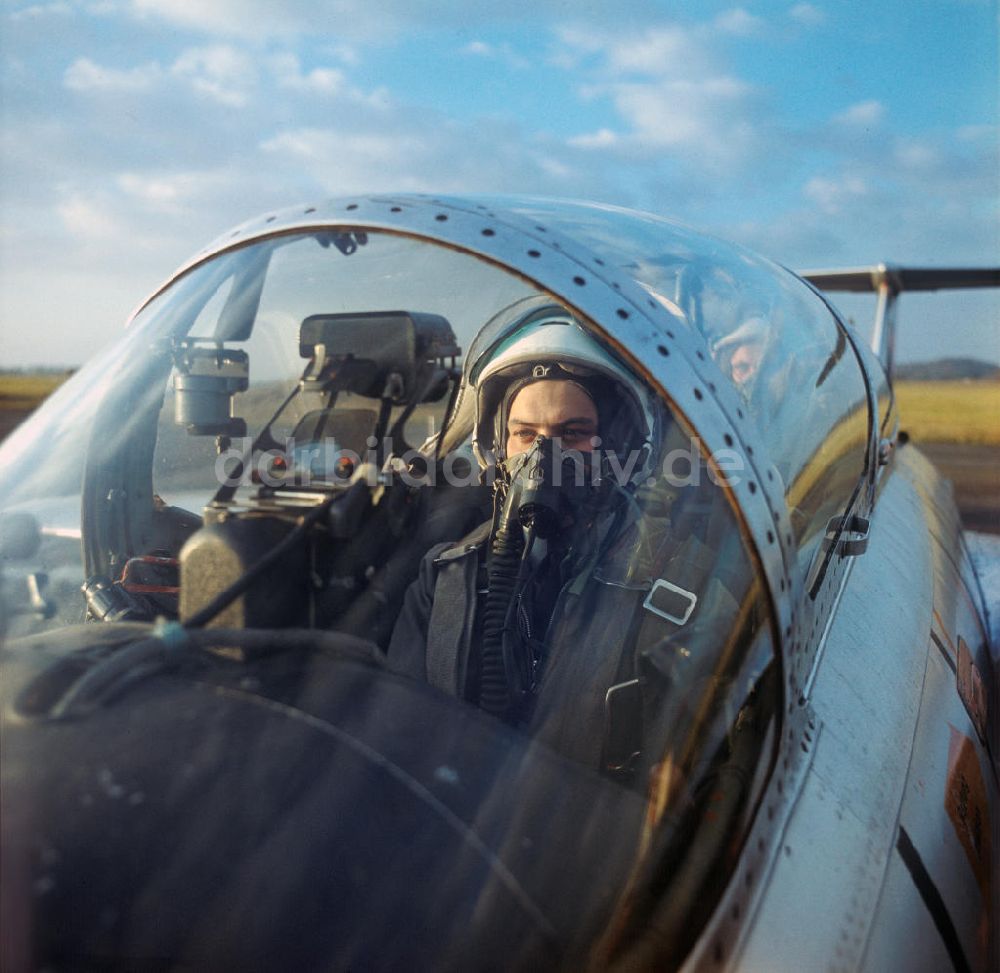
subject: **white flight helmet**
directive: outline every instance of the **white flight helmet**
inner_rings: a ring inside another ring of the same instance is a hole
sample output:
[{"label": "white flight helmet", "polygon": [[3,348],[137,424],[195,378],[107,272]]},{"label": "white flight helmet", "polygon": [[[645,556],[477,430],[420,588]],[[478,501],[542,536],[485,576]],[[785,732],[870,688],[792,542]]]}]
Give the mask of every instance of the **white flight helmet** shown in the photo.
[{"label": "white flight helmet", "polygon": [[567,379],[583,387],[597,407],[601,450],[616,452],[623,460],[632,449],[641,451],[640,461],[634,464],[632,480],[638,482],[651,456],[655,431],[655,413],[647,386],[610,352],[600,345],[566,309],[550,301],[529,301],[534,307],[508,320],[482,352],[470,357],[466,380],[476,399],[472,446],[482,466],[503,460],[509,404],[520,389],[536,381]]}]

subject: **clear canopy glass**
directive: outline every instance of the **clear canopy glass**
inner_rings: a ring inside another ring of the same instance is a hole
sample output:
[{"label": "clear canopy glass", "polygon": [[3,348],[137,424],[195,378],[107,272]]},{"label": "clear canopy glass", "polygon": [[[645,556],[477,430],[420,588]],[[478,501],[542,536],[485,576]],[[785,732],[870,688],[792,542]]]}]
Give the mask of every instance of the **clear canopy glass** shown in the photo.
[{"label": "clear canopy glass", "polygon": [[612,206],[551,200],[505,200],[507,208],[532,222],[561,231],[585,245],[609,265],[623,269],[702,335],[708,352],[743,400],[768,450],[772,475],[782,482],[798,549],[798,571],[803,580],[816,570],[821,541],[831,519],[843,512],[862,483],[870,422],[863,371],[844,330],[827,306],[806,284],[785,269],[749,251],[694,231],[673,221]]},{"label": "clear canopy glass", "polygon": [[[141,697],[149,740],[175,739],[176,750],[151,743],[158,774],[180,774],[180,750],[233,781],[234,725],[213,717],[194,735],[184,681],[216,687],[220,714],[238,697],[265,706],[252,732],[258,770],[286,758],[277,716],[290,713],[336,728],[301,744],[318,762],[297,800],[275,805],[271,827],[295,829],[295,814],[329,782],[335,761],[360,760],[369,770],[343,772],[321,843],[328,850],[342,821],[347,894],[337,898],[338,966],[392,965],[404,952],[381,933],[394,921],[420,939],[424,965],[459,964],[469,941],[519,935],[513,966],[627,950],[634,918],[663,896],[680,895],[672,921],[679,956],[691,942],[745,834],[770,769],[782,700],[773,621],[765,580],[695,431],[673,413],[663,392],[631,376],[647,425],[624,456],[613,438],[570,458],[580,496],[541,532],[520,507],[502,552],[497,521],[514,473],[483,466],[470,447],[471,416],[462,406],[462,356],[488,321],[515,334],[528,311],[572,318],[556,298],[467,253],[392,234],[321,231],[276,235],[217,255],[184,274],[143,309],[119,344],[80,372],[0,452],[5,668],[15,673],[22,660],[76,653],[80,669],[17,696],[40,725],[55,712],[77,713],[84,736],[93,713],[123,713]],[[669,268],[653,248],[634,267],[639,278],[674,302],[715,347],[750,310],[749,299],[712,285],[737,272],[716,252],[696,255],[694,239]],[[771,285],[769,302],[752,309],[770,320],[772,344],[825,384],[849,358],[816,311]],[[761,427],[775,435],[790,496],[829,446],[824,433],[777,403]],[[149,661],[123,675],[154,620],[198,665]],[[405,901],[359,857],[377,848],[412,885]],[[147,772],[136,737],[125,734],[93,744]],[[629,371],[602,340],[601,321],[569,322],[600,348],[610,375]],[[491,709],[490,638],[514,702]],[[166,878],[144,872],[126,910],[149,902]],[[853,407],[831,399],[818,413],[827,427],[847,421]],[[508,590],[499,630],[491,635],[492,591]],[[138,949],[135,922],[117,927],[121,949]],[[606,401],[593,392],[599,427],[609,437]],[[467,661],[440,665],[442,639]],[[629,254],[623,237],[609,235],[603,252]],[[412,840],[412,822],[426,820],[428,845]],[[787,306],[809,327],[793,334]],[[431,909],[437,891],[456,904]],[[222,908],[206,891],[199,908]],[[662,875],[684,876],[674,893]]]}]

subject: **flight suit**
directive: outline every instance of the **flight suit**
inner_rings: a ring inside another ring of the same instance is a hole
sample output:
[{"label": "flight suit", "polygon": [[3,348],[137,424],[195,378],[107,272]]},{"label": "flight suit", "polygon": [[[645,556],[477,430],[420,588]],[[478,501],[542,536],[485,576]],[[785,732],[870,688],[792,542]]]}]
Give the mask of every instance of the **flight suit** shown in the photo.
[{"label": "flight suit", "polygon": [[[535,606],[535,622],[547,618],[544,635],[521,631],[537,644],[539,680],[520,724],[534,737],[571,758],[596,768],[601,762],[608,725],[607,690],[640,678],[644,686],[642,705],[646,722],[679,719],[678,713],[665,714],[661,703],[666,691],[694,678],[706,678],[689,646],[736,614],[736,600],[717,579],[717,555],[692,535],[680,541],[671,536],[669,518],[645,517],[615,531],[610,543],[597,544],[598,560],[583,555],[563,557],[556,585],[550,575],[530,591],[545,604]],[[482,642],[481,618],[487,580],[485,566],[491,524],[486,522],[460,541],[434,546],[423,559],[418,578],[408,591],[388,649],[389,663],[396,671],[430,683],[447,692],[475,703],[478,698],[479,658]],[[645,607],[651,589],[659,576],[682,582],[699,607],[690,620],[680,625]]]}]

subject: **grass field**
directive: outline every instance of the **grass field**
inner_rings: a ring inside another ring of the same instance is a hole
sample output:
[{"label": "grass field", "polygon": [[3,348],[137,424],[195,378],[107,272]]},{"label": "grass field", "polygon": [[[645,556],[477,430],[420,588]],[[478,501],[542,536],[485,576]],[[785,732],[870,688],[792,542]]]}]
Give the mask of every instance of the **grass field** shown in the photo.
[{"label": "grass field", "polygon": [[63,382],[68,377],[68,373],[47,373],[43,374],[23,373],[2,373],[0,377],[0,410],[32,410]]},{"label": "grass field", "polygon": [[896,394],[901,428],[952,484],[964,525],[968,529],[1000,533],[1000,383],[992,381],[912,381],[896,383]]},{"label": "grass field", "polygon": [[895,388],[901,428],[916,442],[954,443],[983,446],[1000,446],[1000,383],[985,381],[959,381],[899,382]]},{"label": "grass field", "polygon": [[4,438],[57,388],[69,377],[69,372],[59,373],[0,373],[0,441]]},{"label": "grass field", "polygon": [[[1000,446],[1000,383],[981,381],[945,381],[927,382],[907,381],[896,384],[896,395],[902,427],[914,440],[928,442],[949,442]],[[0,373],[0,427],[4,434],[31,412],[68,377],[66,373]]]}]

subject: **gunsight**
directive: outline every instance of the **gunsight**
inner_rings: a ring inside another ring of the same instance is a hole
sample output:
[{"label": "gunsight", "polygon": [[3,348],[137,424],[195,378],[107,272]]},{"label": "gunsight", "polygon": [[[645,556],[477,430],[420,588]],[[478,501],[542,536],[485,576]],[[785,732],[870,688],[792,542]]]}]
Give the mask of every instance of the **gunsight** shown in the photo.
[{"label": "gunsight", "polygon": [[460,350],[449,322],[441,315],[404,311],[319,314],[305,318],[300,329],[299,344],[301,357],[313,359],[313,367],[304,378],[304,388],[328,391],[349,391],[365,397],[388,399],[395,406],[440,400],[447,389],[449,376],[444,368],[447,360],[453,369]]}]

